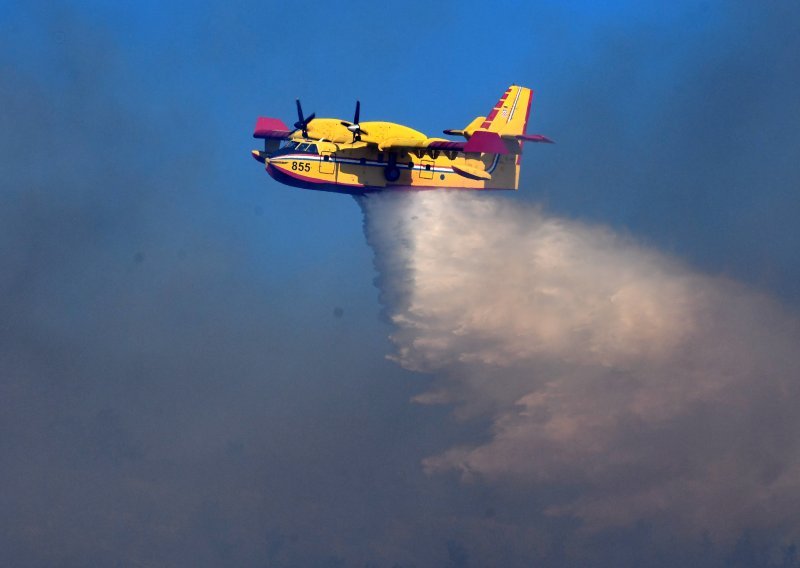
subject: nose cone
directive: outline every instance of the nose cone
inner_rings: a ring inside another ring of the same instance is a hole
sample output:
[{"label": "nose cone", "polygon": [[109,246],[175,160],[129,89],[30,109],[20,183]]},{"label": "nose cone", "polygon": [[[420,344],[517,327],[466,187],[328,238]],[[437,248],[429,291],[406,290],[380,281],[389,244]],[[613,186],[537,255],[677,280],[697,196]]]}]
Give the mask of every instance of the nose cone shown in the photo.
[{"label": "nose cone", "polygon": [[251,154],[255,160],[262,163],[267,164],[269,163],[269,159],[268,155],[264,152],[257,150],[251,150]]}]

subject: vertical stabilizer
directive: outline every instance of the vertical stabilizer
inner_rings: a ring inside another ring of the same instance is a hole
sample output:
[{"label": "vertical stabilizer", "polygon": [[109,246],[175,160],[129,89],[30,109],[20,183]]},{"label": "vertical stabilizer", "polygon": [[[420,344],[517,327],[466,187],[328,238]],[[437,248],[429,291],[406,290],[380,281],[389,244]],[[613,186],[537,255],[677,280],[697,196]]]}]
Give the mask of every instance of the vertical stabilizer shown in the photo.
[{"label": "vertical stabilizer", "polygon": [[503,135],[521,135],[525,133],[529,116],[533,93],[530,89],[512,84],[505,92],[482,123],[479,129]]}]

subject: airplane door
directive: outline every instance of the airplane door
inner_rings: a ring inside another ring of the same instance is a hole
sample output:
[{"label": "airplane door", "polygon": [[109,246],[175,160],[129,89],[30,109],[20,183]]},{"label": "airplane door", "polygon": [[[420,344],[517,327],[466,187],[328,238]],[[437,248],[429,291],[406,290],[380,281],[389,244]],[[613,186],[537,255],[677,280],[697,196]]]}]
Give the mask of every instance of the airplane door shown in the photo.
[{"label": "airplane door", "polygon": [[319,163],[319,172],[322,174],[333,174],[335,171],[335,154],[328,152],[323,151],[320,155],[321,157]]},{"label": "airplane door", "polygon": [[421,179],[433,179],[434,171],[434,161],[426,159],[422,159],[420,163],[420,173],[419,175]]}]

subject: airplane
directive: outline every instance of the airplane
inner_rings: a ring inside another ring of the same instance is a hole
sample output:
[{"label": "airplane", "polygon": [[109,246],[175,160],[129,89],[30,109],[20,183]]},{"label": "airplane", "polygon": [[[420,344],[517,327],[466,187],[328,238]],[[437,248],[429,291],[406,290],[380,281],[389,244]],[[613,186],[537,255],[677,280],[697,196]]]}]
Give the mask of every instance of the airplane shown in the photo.
[{"label": "airplane", "polygon": [[454,141],[441,138],[428,138],[425,134],[403,125],[380,121],[360,122],[360,101],[356,102],[353,121],[304,115],[300,101],[296,101],[298,119],[292,130],[278,118],[261,117],[257,119],[253,137],[264,140],[264,150],[252,150],[253,157],[264,165],[268,174],[277,181],[290,186],[356,195],[391,189],[421,189],[452,188],[482,190],[518,190],[522,149],[525,142],[552,143],[546,136],[526,133],[533,93],[529,88],[511,85],[486,116],[479,116],[462,129],[445,129],[443,134],[463,137],[465,141]]}]

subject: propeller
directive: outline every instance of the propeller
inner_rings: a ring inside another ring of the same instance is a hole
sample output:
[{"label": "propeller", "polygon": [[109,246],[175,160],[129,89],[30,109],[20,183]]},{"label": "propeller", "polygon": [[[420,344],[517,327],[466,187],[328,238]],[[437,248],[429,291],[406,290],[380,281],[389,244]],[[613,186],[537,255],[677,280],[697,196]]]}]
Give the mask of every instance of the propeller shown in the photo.
[{"label": "propeller", "polygon": [[354,119],[352,123],[341,121],[341,125],[345,126],[353,135],[353,142],[360,141],[361,139],[361,134],[368,134],[366,131],[362,130],[359,123],[360,111],[360,101],[357,100],[356,105]]},{"label": "propeller", "polygon": [[304,117],[299,99],[297,99],[296,102],[298,117],[298,121],[294,123],[294,127],[302,132],[304,138],[308,138],[308,126],[311,121],[315,118],[315,112],[305,118]]}]

